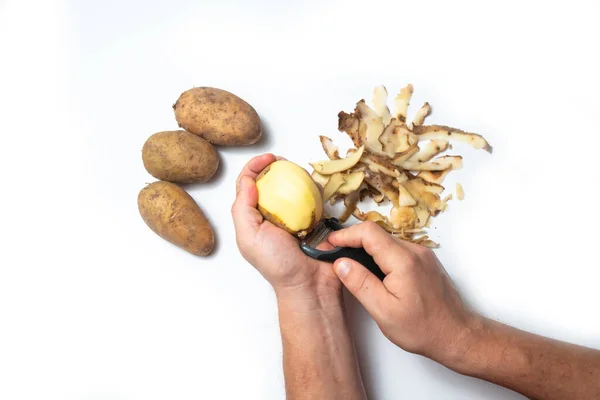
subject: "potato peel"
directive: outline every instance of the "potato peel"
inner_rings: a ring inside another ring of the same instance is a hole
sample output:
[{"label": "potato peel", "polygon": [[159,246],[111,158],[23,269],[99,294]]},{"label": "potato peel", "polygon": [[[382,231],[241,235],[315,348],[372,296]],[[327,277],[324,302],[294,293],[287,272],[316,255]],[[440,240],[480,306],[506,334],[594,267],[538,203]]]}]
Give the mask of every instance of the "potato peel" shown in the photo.
[{"label": "potato peel", "polygon": [[460,183],[456,183],[455,189],[456,191],[456,195],[458,200],[461,201],[464,199],[464,191],[462,186]]},{"label": "potato peel", "polygon": [[462,168],[462,156],[445,156],[432,160],[434,161],[425,162],[411,161],[410,159],[402,163],[401,167],[407,170],[416,171],[441,171],[447,169],[457,170]]},{"label": "potato peel", "polygon": [[387,101],[388,93],[386,88],[382,85],[375,87],[373,94],[373,104],[375,111],[381,118],[384,124],[384,125],[388,125],[392,118],[390,111],[387,105]]},{"label": "potato peel", "polygon": [[400,184],[399,187],[399,205],[404,207],[413,206],[417,204],[416,200],[415,200],[409,192],[404,186],[404,185]]},{"label": "potato peel", "polygon": [[392,160],[392,163],[396,165],[396,166],[400,166],[409,159],[413,156],[419,152],[419,148],[417,144],[413,145],[403,152],[396,154]]},{"label": "potato peel", "polygon": [[363,171],[357,171],[348,174],[344,178],[344,183],[337,189],[337,193],[346,195],[354,192],[358,190],[364,180],[365,174]]},{"label": "potato peel", "polygon": [[345,223],[348,219],[355,211],[360,200],[360,196],[361,192],[357,190],[348,194],[348,195],[344,197],[344,203],[345,209],[343,213],[338,219],[340,223]]},{"label": "potato peel", "polygon": [[419,136],[419,140],[436,139],[447,139],[459,141],[470,145],[476,149],[484,149],[490,153],[494,152],[492,146],[480,135],[463,131],[458,129],[446,126],[438,125],[420,126],[418,125],[413,128],[414,133]]},{"label": "potato peel", "polygon": [[431,107],[429,103],[425,102],[421,108],[416,112],[412,122],[412,126],[418,126],[423,124],[426,117],[430,115],[431,111]]},{"label": "potato peel", "polygon": [[452,171],[452,168],[449,168],[444,170],[430,171],[420,171],[417,175],[417,177],[422,178],[422,179],[431,183],[441,184],[446,176]]},{"label": "potato peel", "polygon": [[332,175],[324,187],[323,192],[323,200],[326,201],[330,199],[342,185],[345,181],[343,173],[337,172]]},{"label": "potato peel", "polygon": [[432,140],[426,145],[417,153],[408,159],[408,161],[425,162],[430,160],[438,154],[444,152],[448,148],[449,142],[445,140],[437,139],[436,140]]},{"label": "potato peel", "polygon": [[401,123],[395,119],[392,119],[386,127],[382,133],[378,140],[379,140],[382,145],[383,151],[388,155],[393,155],[396,151],[397,146],[398,148],[397,141],[397,137],[395,131],[396,129]]},{"label": "potato peel", "polygon": [[390,212],[390,220],[394,229],[400,229],[404,227],[414,227],[417,220],[417,215],[413,207],[399,206],[394,206]]},{"label": "potato peel", "polygon": [[384,123],[381,117],[364,102],[362,99],[356,106],[360,114],[362,123],[364,123],[364,131],[359,130],[359,133],[364,143],[368,150],[377,154],[383,154],[383,148],[379,138],[383,132],[385,127]]},{"label": "potato peel", "polygon": [[345,132],[349,136],[353,143],[356,148],[360,148],[363,144],[359,132],[360,122],[356,115],[357,112],[350,114],[341,111],[338,115],[338,130]]},{"label": "potato peel", "polygon": [[337,146],[334,145],[332,140],[328,137],[324,136],[320,136],[320,140],[324,151],[329,158],[329,159],[334,160],[340,159],[338,150]]},{"label": "potato peel", "polygon": [[[408,110],[413,93],[413,87],[410,83],[400,90],[393,100],[394,110],[392,114],[387,106],[388,90],[382,85],[373,88],[372,108],[363,100],[358,101],[351,113],[338,112],[338,131],[347,133],[355,147],[347,151],[346,158],[341,158],[337,147],[329,137],[320,136],[321,146],[329,159],[309,164],[314,168],[313,180],[325,186],[326,201],[334,202],[343,199],[345,209],[339,218],[341,222],[346,222],[351,216],[361,221],[373,221],[395,237],[434,249],[440,245],[430,239],[426,233],[433,217],[447,210],[447,204],[453,194],[442,197],[445,189],[441,184],[451,171],[462,169],[463,159],[460,155],[439,155],[452,147],[452,142],[466,143],[473,148],[492,152],[492,146],[481,135],[442,125],[424,125],[426,119],[431,113],[431,105],[426,101],[413,115],[412,122],[408,123]],[[376,211],[361,212],[358,204],[369,197],[379,205],[392,204],[388,217]],[[464,195],[461,185],[457,184],[455,197],[461,200]]]},{"label": "potato peel", "polygon": [[330,176],[324,175],[319,173],[315,171],[314,170],[311,174],[312,179],[317,183],[323,187],[326,185],[330,178]]},{"label": "potato peel", "polygon": [[401,89],[395,99],[395,118],[400,121],[405,122],[406,120],[408,107],[413,93],[413,86],[410,84],[405,87]]},{"label": "potato peel", "polygon": [[371,154],[364,152],[360,160],[367,164],[369,169],[374,172],[380,172],[391,177],[396,178],[401,177],[401,172],[395,168],[394,164],[389,161],[389,160],[382,157]]},{"label": "potato peel", "polygon": [[349,169],[353,167],[360,159],[364,151],[364,146],[361,146],[357,151],[351,154],[344,159],[334,160],[327,160],[315,162],[309,164],[318,172],[322,174],[329,175],[337,172],[341,172]]}]

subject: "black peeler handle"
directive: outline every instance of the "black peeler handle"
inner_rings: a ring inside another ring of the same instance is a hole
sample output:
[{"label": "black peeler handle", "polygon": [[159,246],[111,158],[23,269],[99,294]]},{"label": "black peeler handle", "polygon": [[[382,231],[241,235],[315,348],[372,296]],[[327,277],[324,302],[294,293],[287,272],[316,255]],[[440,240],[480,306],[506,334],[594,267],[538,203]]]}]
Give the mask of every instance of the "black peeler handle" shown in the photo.
[{"label": "black peeler handle", "polygon": [[[303,247],[302,250],[311,257],[320,261],[333,262],[340,258],[349,258],[363,265],[381,280],[383,280],[386,276],[376,263],[371,255],[366,252],[363,248],[339,247],[332,250],[318,250],[315,248],[307,248]],[[334,218],[330,218],[324,222],[333,230],[339,230],[344,227]]]},{"label": "black peeler handle", "polygon": [[352,259],[363,265],[371,272],[375,275],[382,281],[386,276],[375,262],[372,256],[365,251],[364,248],[351,248],[346,247],[341,249],[341,250],[338,254],[338,259],[343,257]]}]

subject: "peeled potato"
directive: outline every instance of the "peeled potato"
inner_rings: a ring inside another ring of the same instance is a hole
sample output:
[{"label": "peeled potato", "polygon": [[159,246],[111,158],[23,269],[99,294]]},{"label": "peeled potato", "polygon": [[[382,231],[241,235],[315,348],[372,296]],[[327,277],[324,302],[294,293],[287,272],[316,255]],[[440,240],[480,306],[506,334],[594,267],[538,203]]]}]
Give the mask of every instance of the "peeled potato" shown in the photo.
[{"label": "peeled potato", "polygon": [[225,146],[236,146],[249,145],[258,141],[262,135],[262,127],[260,119],[254,108],[237,96],[224,90],[208,87],[198,87],[183,92],[173,106],[177,122],[180,127],[205,139],[214,145]]},{"label": "peeled potato", "polygon": [[258,194],[258,209],[266,219],[277,226],[298,237],[304,237],[321,219],[323,215],[323,199],[318,186],[308,173],[298,165],[286,160],[279,160],[272,163],[263,170],[256,179],[256,183]]},{"label": "peeled potato", "polygon": [[211,179],[217,171],[219,164],[219,157],[215,148],[207,141],[193,134],[182,130],[176,131],[165,131],[156,133],[149,137],[142,148],[142,157],[144,166],[151,175],[160,180],[179,183],[194,183],[205,182]]},{"label": "peeled potato", "polygon": [[190,195],[177,185],[169,182],[157,181],[147,186],[140,191],[138,197],[138,208],[143,219],[150,229],[162,238],[194,255],[207,256],[212,252],[215,242],[213,228],[200,208]]}]

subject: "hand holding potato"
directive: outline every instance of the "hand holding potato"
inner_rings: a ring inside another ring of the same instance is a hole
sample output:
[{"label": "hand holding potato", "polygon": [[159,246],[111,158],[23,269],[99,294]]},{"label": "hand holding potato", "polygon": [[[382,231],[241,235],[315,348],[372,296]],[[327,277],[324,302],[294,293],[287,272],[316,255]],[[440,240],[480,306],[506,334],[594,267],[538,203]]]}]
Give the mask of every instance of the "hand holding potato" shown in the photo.
[{"label": "hand holding potato", "polygon": [[298,241],[294,236],[266,220],[257,208],[258,200],[258,193],[255,180],[265,168],[276,160],[275,155],[265,154],[251,159],[243,169],[238,177],[236,198],[231,210],[235,227],[237,244],[242,255],[249,262],[259,271],[278,293],[288,291],[305,292],[308,296],[324,292],[333,292],[338,293],[341,289],[341,285],[332,269],[331,264],[314,260],[307,256],[300,250]]}]

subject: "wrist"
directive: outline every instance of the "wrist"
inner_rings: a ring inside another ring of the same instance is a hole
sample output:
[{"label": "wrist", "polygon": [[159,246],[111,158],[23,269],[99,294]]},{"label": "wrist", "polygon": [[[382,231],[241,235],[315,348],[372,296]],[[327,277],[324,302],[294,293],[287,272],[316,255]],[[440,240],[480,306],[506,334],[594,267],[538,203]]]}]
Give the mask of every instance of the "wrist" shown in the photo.
[{"label": "wrist", "polygon": [[474,326],[466,337],[463,348],[455,352],[445,365],[449,368],[461,374],[485,380],[504,386],[511,382],[511,378],[517,376],[524,381],[530,378],[533,371],[532,367],[531,350],[522,346],[519,331],[511,327],[484,317],[478,317]]},{"label": "wrist", "polygon": [[313,285],[308,284],[289,287],[285,286],[281,287],[274,286],[274,290],[276,295],[279,310],[287,310],[305,313],[309,312],[336,309],[343,307],[343,299],[341,285]]},{"label": "wrist", "polygon": [[467,374],[476,367],[474,365],[484,362],[485,352],[488,346],[486,343],[489,335],[490,325],[488,319],[477,314],[472,314],[457,330],[452,341],[446,346],[431,357],[429,357],[451,369],[462,374]]},{"label": "wrist", "polygon": [[454,346],[448,351],[445,358],[440,362],[449,368],[461,374],[476,377],[486,376],[490,370],[507,367],[513,370],[524,370],[528,362],[527,358],[514,343],[510,343],[511,338],[507,331],[508,327],[491,319],[478,315],[474,315],[465,326],[461,335]]}]

